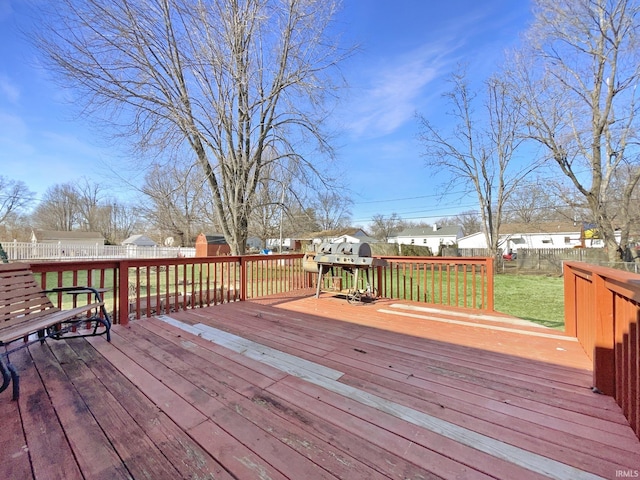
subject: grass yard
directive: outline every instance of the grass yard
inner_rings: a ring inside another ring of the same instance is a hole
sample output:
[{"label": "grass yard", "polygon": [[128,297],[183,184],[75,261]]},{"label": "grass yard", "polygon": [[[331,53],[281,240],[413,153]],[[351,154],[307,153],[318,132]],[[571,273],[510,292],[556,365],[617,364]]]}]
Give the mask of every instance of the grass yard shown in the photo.
[{"label": "grass yard", "polygon": [[529,320],[545,326],[562,330],[564,326],[564,309],[563,278],[558,276],[499,274],[495,275],[494,292],[495,309],[499,312]]}]

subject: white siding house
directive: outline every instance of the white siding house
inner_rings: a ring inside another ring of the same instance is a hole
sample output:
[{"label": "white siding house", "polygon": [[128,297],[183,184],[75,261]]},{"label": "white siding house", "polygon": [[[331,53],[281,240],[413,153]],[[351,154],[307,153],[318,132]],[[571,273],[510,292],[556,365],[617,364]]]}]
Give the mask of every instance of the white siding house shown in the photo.
[{"label": "white siding house", "polygon": [[389,243],[407,244],[429,247],[434,254],[438,252],[440,245],[447,246],[452,246],[457,244],[462,237],[462,228],[459,226],[447,226],[441,227],[434,224],[432,227],[414,227],[403,230],[395,236],[388,239]]},{"label": "white siding house", "polygon": [[[581,223],[568,223],[555,222],[547,223],[505,224],[501,226],[501,233],[499,239],[499,247],[505,252],[511,250],[515,252],[520,248],[531,249],[547,248],[558,249],[573,248],[583,246],[583,232]],[[484,232],[478,232],[460,239],[458,243],[459,248],[465,249],[478,248],[487,248]],[[585,238],[583,247],[592,248],[601,248],[605,245],[601,239],[593,238]]]},{"label": "white siding house", "polygon": [[[297,250],[301,249],[303,245],[318,245],[322,243],[336,243],[340,242],[359,243],[375,243],[377,240],[367,235],[365,231],[360,228],[349,228],[345,229],[330,230],[318,232],[307,233],[299,236],[282,238],[283,249]],[[280,239],[267,239],[267,248],[278,249]]]},{"label": "white siding house", "polygon": [[375,239],[369,237],[365,231],[359,228],[348,228],[350,229],[333,230],[313,233],[309,234],[312,239],[312,244],[345,242],[354,243],[368,243],[375,242]]}]

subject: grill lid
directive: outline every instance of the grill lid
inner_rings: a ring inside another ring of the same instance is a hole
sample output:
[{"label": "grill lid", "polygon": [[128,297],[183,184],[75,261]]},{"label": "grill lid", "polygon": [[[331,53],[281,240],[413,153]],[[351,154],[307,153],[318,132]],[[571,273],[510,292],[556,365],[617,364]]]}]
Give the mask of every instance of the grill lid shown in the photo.
[{"label": "grill lid", "polygon": [[319,264],[341,266],[364,267],[380,265],[387,263],[371,257],[371,246],[367,243],[335,242],[333,243],[322,243],[318,252],[314,257],[314,261]]}]

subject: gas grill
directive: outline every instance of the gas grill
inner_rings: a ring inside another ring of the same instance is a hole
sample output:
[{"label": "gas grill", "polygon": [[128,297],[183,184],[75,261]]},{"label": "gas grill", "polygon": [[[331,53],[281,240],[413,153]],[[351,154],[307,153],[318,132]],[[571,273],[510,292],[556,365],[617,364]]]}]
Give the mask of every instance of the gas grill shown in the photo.
[{"label": "gas grill", "polygon": [[316,252],[307,252],[304,260],[305,270],[312,272],[318,272],[318,279],[316,297],[320,297],[319,296],[324,274],[333,271],[333,267],[339,267],[353,274],[353,285],[356,289],[358,285],[359,271],[364,270],[369,282],[368,272],[368,268],[388,265],[385,260],[373,258],[371,255],[371,246],[367,243],[335,242],[333,243],[321,243]]}]

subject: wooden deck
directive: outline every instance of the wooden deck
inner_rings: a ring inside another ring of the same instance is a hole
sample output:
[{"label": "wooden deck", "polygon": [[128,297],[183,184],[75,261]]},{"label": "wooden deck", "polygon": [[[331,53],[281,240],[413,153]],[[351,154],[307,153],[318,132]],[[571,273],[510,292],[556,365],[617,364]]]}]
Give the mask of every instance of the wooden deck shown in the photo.
[{"label": "wooden deck", "polygon": [[423,479],[438,478],[563,479],[636,477],[640,468],[640,443],[612,398],[591,392],[590,362],[576,341],[554,330],[525,325],[510,317],[470,317],[457,312],[444,313],[406,302],[380,300],[372,304],[350,305],[344,299],[324,294],[317,300],[310,291],[306,296],[234,303],[180,312],[166,317],[138,320],[125,327],[115,325],[110,345],[104,338],[78,339],[34,345],[10,356],[21,374],[21,399],[13,403],[6,391],[0,398],[1,479],[208,479]]}]

